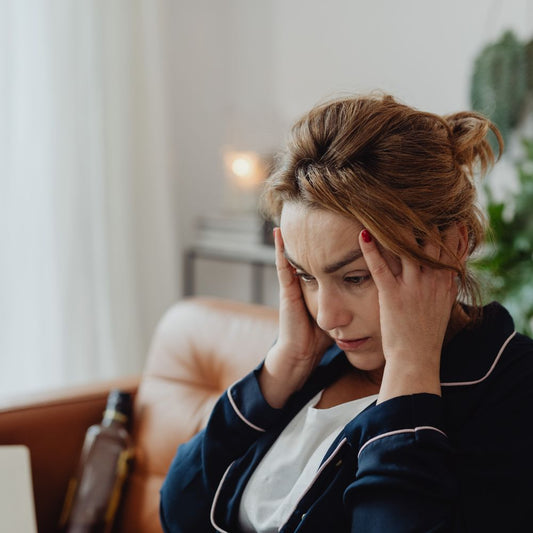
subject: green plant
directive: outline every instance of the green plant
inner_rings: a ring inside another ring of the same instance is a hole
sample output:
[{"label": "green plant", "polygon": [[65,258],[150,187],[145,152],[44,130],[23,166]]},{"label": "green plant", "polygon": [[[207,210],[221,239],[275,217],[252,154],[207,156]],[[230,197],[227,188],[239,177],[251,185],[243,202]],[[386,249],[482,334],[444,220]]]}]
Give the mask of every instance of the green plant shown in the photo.
[{"label": "green plant", "polygon": [[[485,289],[484,300],[498,300],[508,308],[514,318],[518,331],[533,335],[533,139],[524,139],[522,143],[524,150],[524,156],[515,163],[518,175],[518,191],[508,196],[504,201],[496,199],[490,183],[484,189],[486,196],[486,210],[491,229],[488,236],[488,245],[481,257],[474,264],[482,278]],[[498,42],[486,46],[475,61],[471,84],[471,104],[474,109],[486,115],[497,125],[506,141],[515,136],[528,111],[531,113],[533,97],[533,39],[525,44],[519,41],[513,33],[508,30]]]},{"label": "green plant", "polygon": [[490,117],[497,126],[506,142],[510,134],[518,124],[523,115],[528,87],[527,61],[528,57],[526,48],[511,31],[506,31],[498,42],[487,45],[476,58],[472,75],[470,93],[471,104],[474,109]]},{"label": "green plant", "polygon": [[485,300],[496,299],[508,308],[514,319],[518,330],[529,335],[533,334],[533,140],[524,140],[525,158],[517,164],[520,189],[504,202],[495,200],[490,188],[486,187],[487,199],[487,214],[491,230],[488,236],[488,245],[485,252],[474,264],[482,277],[485,288]]}]

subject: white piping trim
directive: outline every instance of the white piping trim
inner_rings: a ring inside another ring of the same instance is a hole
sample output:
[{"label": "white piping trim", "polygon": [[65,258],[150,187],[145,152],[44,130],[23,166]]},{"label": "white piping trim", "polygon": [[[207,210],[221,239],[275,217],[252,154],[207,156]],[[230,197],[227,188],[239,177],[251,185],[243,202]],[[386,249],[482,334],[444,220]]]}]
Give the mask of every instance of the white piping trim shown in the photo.
[{"label": "white piping trim", "polygon": [[[300,502],[305,496],[309,491],[328,464],[332,461],[339,450],[347,441],[347,437],[344,437],[335,449],[324,463],[320,467],[306,489],[289,514],[289,520],[292,515]],[[285,525],[284,523],[280,530]]]},{"label": "white piping trim", "polygon": [[514,331],[506,340],[502,346],[489,370],[482,378],[475,380],[471,381],[459,382],[447,382],[441,383],[441,386],[462,386],[478,384],[488,378],[493,371],[497,364],[500,358],[508,344],[516,334],[518,332]]},{"label": "white piping trim", "polygon": [[402,429],[388,432],[374,437],[367,441],[360,449],[358,455],[358,459],[365,448],[370,444],[380,439],[394,435],[405,433],[415,433],[422,430],[430,430],[435,431],[441,434],[446,437],[447,437],[446,433],[439,429],[431,426],[420,426],[413,429],[413,428]]},{"label": "white piping trim", "polygon": [[237,406],[234,400],[231,395],[231,388],[233,387],[229,387],[227,391],[227,395],[231,405],[233,408],[238,417],[243,421],[250,427],[257,431],[262,432],[266,432],[266,430],[254,424],[247,420],[237,407]]},{"label": "white piping trim", "polygon": [[214,517],[216,503],[220,493],[222,485],[224,482],[230,469],[234,462],[234,460],[228,467],[225,472],[218,486],[214,496],[213,501],[210,512],[210,520],[213,527],[220,533],[230,533],[222,529],[215,524]]},{"label": "white piping trim", "polygon": [[[493,371],[507,346],[516,334],[515,330],[504,342],[491,366],[485,375],[479,379],[470,381],[458,382],[442,382],[440,386],[462,386],[478,384],[487,379]],[[430,430],[435,431],[447,437],[446,433],[439,429],[431,426],[421,426],[413,429],[405,429],[397,430],[385,433],[372,438],[363,445],[359,451],[358,458],[359,458],[363,450],[370,444],[383,438],[402,433],[415,433],[422,430]],[[307,489],[289,515],[290,517],[300,501],[307,493],[327,466],[333,459],[336,454],[341,447],[348,440],[344,438],[326,461],[321,466],[310,483]],[[210,519],[212,526],[220,533],[229,533],[217,526],[214,521],[214,512],[217,500],[221,490],[222,485],[233,463],[233,461],[226,470],[220,482],[214,497],[212,507],[211,505]],[[238,417],[250,427],[261,432],[267,431],[247,420],[237,407],[231,395],[231,386],[227,391],[228,398],[230,403]]]}]

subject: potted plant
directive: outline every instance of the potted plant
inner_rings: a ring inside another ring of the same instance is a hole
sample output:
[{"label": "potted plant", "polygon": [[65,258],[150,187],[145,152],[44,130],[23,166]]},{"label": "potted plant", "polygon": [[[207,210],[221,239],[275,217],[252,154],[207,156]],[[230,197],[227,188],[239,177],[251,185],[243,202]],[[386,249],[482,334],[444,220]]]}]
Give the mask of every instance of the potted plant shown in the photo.
[{"label": "potted plant", "polygon": [[[488,245],[474,264],[485,281],[486,292],[483,296],[485,300],[496,299],[506,306],[512,314],[518,330],[529,335],[533,334],[533,139],[524,137],[521,141],[521,154],[513,161],[517,172],[518,191],[508,194],[504,200],[496,199],[491,181],[485,186],[486,210],[491,229],[487,238]],[[506,143],[520,135],[521,126],[531,118],[533,98],[533,40],[524,44],[509,30],[496,42],[485,47],[476,59],[471,86],[471,103],[473,108],[487,116],[498,126]]]}]

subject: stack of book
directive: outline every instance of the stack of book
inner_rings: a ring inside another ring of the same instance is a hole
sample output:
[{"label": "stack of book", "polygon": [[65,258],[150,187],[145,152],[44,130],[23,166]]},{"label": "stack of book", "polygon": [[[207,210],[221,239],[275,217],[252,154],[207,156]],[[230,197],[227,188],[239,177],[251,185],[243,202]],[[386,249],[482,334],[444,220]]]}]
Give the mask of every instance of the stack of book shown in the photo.
[{"label": "stack of book", "polygon": [[210,214],[200,217],[197,222],[197,237],[196,242],[199,246],[220,248],[225,246],[230,247],[255,247],[273,243],[270,236],[272,227],[257,215]]}]

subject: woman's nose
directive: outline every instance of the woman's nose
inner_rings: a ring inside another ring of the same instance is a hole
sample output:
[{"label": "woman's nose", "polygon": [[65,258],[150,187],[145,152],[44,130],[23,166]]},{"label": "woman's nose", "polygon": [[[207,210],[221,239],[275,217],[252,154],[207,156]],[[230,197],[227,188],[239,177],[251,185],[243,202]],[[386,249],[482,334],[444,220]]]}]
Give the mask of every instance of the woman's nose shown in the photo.
[{"label": "woman's nose", "polygon": [[319,327],[324,330],[330,332],[337,328],[346,326],[351,322],[352,314],[341,295],[335,291],[319,290],[317,305],[317,316],[316,320]]}]

